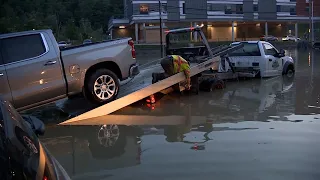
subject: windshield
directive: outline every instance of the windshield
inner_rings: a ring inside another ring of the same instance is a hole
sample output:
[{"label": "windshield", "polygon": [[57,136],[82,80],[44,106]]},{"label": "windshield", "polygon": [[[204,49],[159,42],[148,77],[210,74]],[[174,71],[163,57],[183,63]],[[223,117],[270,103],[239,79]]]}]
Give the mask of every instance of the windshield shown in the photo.
[{"label": "windshield", "polygon": [[197,46],[204,46],[200,33],[197,31],[195,31],[191,32],[190,31],[186,32],[170,33],[167,36],[167,47],[169,47],[171,49],[176,48],[180,48],[185,47],[185,48],[189,47],[191,48]]}]

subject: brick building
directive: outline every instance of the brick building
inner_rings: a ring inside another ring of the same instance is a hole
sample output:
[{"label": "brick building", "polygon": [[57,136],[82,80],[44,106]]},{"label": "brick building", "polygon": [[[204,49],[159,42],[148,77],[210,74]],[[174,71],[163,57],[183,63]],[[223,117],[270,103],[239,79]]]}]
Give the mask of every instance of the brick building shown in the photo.
[{"label": "brick building", "polygon": [[[257,39],[263,35],[271,35],[281,37],[289,34],[299,36],[303,36],[304,33],[308,31],[309,13],[309,5],[308,0],[161,0],[161,8],[159,8],[159,1],[155,0],[124,0],[124,16],[111,18],[108,25],[110,34],[113,38],[127,36],[133,37],[136,42],[147,43],[158,43],[160,34],[159,25],[160,14],[158,9],[161,9],[161,14],[164,30],[169,29],[203,25],[203,30],[210,41],[221,41],[252,40]],[[320,0],[314,0],[314,18],[315,22],[320,22]]]}]

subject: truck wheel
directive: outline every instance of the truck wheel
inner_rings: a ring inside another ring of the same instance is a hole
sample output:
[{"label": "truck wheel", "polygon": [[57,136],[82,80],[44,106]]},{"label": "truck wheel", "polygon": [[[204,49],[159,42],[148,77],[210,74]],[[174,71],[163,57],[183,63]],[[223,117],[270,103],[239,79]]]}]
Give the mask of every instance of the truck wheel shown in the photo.
[{"label": "truck wheel", "polygon": [[117,77],[116,74],[111,71],[107,69],[98,69],[98,70],[91,74],[88,81],[87,86],[87,91],[88,99],[94,103],[98,104],[102,104],[107,103],[113,101],[117,97],[119,90],[120,85]]},{"label": "truck wheel", "polygon": [[289,78],[293,77],[294,75],[294,67],[293,69],[292,65],[289,65],[287,69],[286,70],[285,75]]},{"label": "truck wheel", "polygon": [[215,89],[222,89],[226,88],[225,82],[222,80],[217,80],[215,83]]}]

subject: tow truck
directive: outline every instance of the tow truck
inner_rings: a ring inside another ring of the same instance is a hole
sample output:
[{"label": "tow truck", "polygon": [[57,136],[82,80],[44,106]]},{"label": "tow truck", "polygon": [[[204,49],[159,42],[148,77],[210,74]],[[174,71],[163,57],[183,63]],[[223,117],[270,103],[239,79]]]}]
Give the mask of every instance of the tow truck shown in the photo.
[{"label": "tow truck", "polygon": [[[211,91],[213,82],[216,82],[217,79],[232,79],[240,77],[269,77],[279,75],[284,71],[280,68],[291,68],[290,73],[294,71],[293,61],[292,58],[286,57],[283,50],[278,51],[270,43],[262,41],[233,43],[228,45],[219,46],[215,48],[211,48],[205,36],[200,27],[185,28],[166,31],[166,55],[179,55],[189,61],[191,67],[190,72],[190,77],[200,77],[195,79],[199,82],[200,86],[204,84],[207,90]],[[121,98],[82,114],[59,124],[60,125],[81,125],[83,121],[89,120],[91,121],[99,121],[104,117],[118,110],[159,92],[165,93],[167,89],[186,80],[183,71],[167,78],[154,84],[146,83],[139,90],[129,93]],[[265,65],[268,61],[273,65],[269,67],[276,67],[276,70],[270,70]],[[270,55],[264,52],[274,50],[274,56]],[[184,90],[183,86],[179,86],[181,92]],[[183,47],[186,43],[189,47]],[[257,46],[257,49],[250,47]],[[258,52],[259,50],[260,54],[253,54]],[[247,60],[251,57],[251,61]],[[203,43],[199,46],[194,46],[200,44]],[[193,36],[193,40],[190,42]],[[288,73],[287,69],[285,72]],[[277,63],[272,62],[277,61]]]}]

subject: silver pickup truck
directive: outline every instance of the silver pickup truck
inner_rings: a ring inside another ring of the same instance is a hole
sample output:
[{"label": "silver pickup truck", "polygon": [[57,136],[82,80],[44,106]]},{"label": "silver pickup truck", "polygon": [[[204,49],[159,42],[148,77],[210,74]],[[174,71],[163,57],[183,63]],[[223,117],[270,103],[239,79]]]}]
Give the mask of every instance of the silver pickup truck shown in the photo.
[{"label": "silver pickup truck", "polygon": [[28,109],[55,101],[70,96],[83,93],[88,100],[94,103],[100,104],[107,103],[115,99],[118,94],[120,85],[119,81],[132,77],[140,73],[135,58],[135,53],[134,44],[131,38],[126,38],[100,42],[71,47],[60,50],[53,34],[51,30],[38,30],[36,31],[30,31],[6,34],[0,35],[0,94],[4,99],[13,103],[18,110],[23,110]]}]

